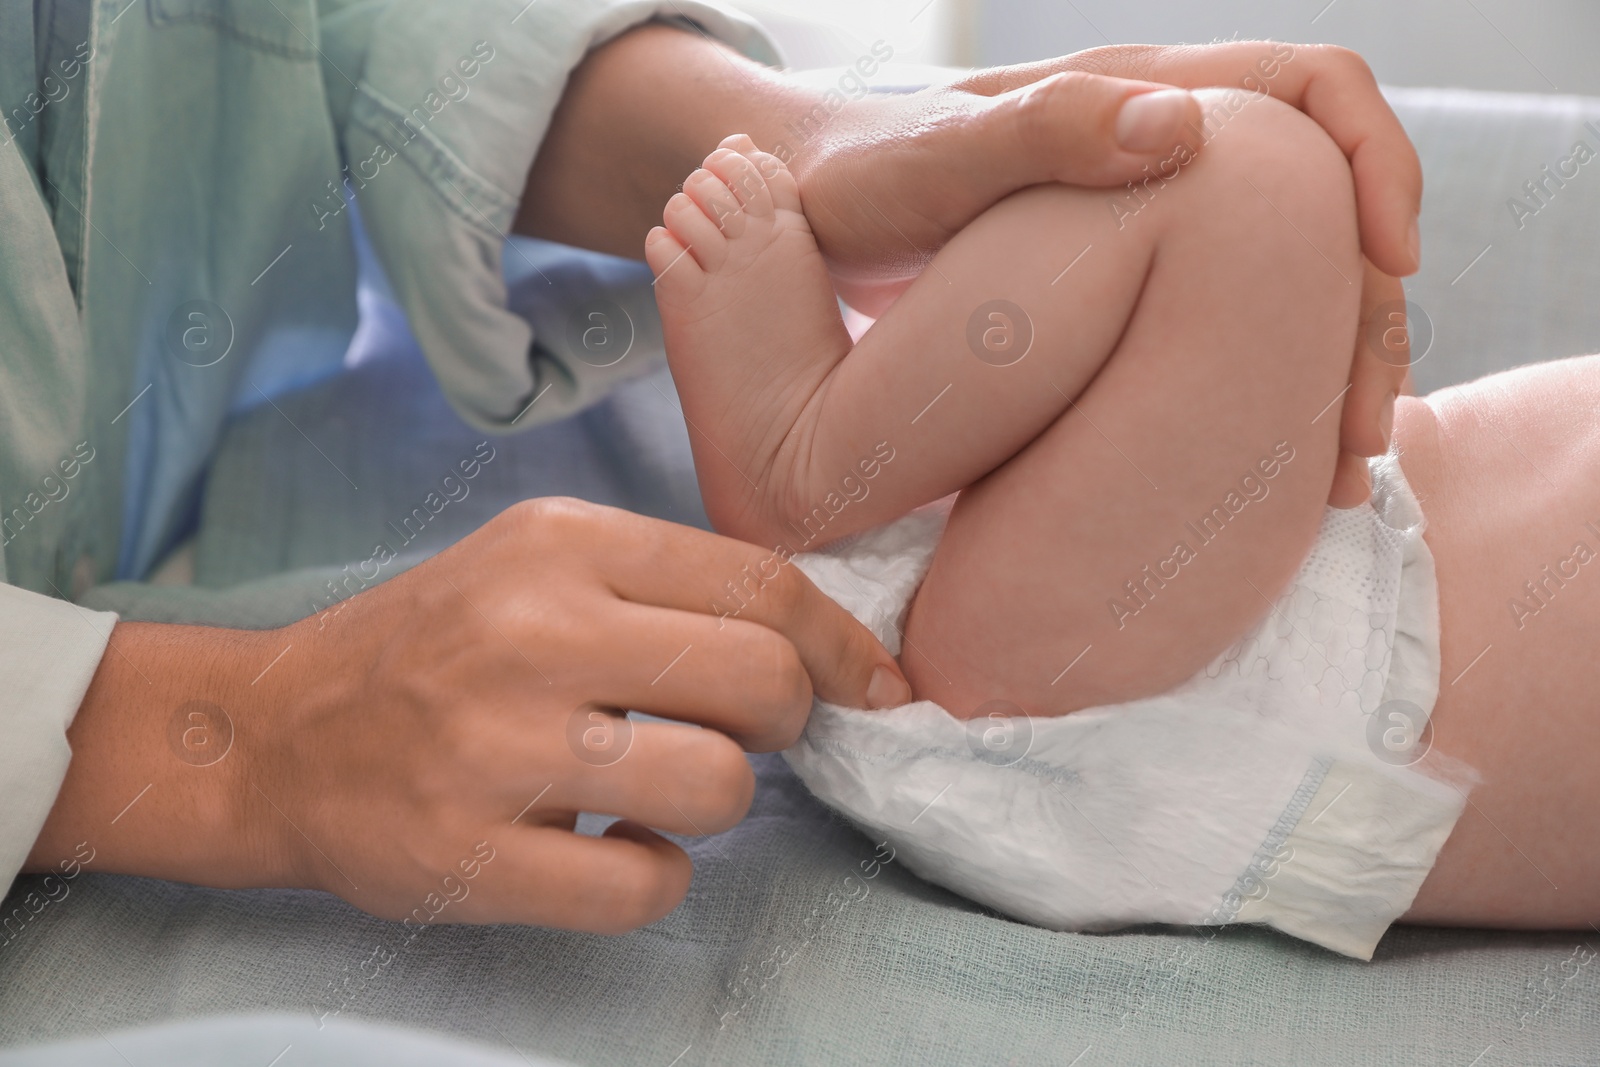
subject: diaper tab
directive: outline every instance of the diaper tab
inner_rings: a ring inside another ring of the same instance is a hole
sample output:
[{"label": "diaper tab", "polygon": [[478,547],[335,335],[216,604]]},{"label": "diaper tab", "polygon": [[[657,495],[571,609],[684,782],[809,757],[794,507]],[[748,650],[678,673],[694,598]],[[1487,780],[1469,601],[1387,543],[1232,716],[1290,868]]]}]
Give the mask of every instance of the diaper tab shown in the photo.
[{"label": "diaper tab", "polygon": [[1262,923],[1348,956],[1368,961],[1388,927],[1406,912],[1465,806],[1465,794],[1450,785],[1413,772],[1397,775],[1337,759],[1327,765],[1319,784],[1288,835],[1265,845],[1235,891],[1240,904],[1224,921]]}]

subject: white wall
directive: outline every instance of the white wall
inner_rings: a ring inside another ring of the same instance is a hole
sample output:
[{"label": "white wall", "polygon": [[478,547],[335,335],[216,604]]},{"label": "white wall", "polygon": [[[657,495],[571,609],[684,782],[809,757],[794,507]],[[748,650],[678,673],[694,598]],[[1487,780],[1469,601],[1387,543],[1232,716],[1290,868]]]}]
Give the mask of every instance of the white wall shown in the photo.
[{"label": "white wall", "polygon": [[976,39],[974,33],[957,31],[957,12],[966,0],[731,0],[731,4],[758,19],[776,39],[793,69],[803,69],[846,65],[868,52],[872,42],[883,40],[892,48],[897,64],[962,64],[969,61],[957,52],[957,41],[969,44]]},{"label": "white wall", "polygon": [[1383,83],[1600,95],[1600,3],[1595,0],[1332,0],[1138,0],[971,0],[977,6],[967,42],[957,48],[984,65],[1032,60],[1114,42],[1195,43],[1237,36],[1339,44],[1362,52]]},{"label": "white wall", "polygon": [[1384,83],[1600,95],[1600,0],[1299,0],[970,0],[731,0],[767,24],[797,69],[848,64],[878,39],[887,41],[904,64],[990,65],[1038,59],[1114,42],[1202,42],[1231,37],[1269,37],[1296,42],[1332,42],[1361,51]]}]

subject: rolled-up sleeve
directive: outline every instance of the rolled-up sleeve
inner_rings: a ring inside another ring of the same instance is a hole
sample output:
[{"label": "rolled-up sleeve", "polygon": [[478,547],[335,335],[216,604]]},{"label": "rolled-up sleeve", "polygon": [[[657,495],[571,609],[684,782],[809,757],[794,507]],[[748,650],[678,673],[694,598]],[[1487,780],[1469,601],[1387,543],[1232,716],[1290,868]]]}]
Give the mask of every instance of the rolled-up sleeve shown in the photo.
[{"label": "rolled-up sleeve", "polygon": [[117,618],[116,614],[88,610],[70,603],[0,583],[0,684],[5,689],[0,701],[0,775],[0,877],[7,886],[20,871],[49,814],[66,772],[71,755],[66,734],[100,661]]},{"label": "rolled-up sleeve", "polygon": [[496,0],[443,4],[433,0],[393,0],[366,29],[370,36],[340,130],[349,187],[356,197],[371,245],[443,388],[466,421],[486,430],[504,430],[566,415],[596,400],[619,381],[648,369],[652,334],[658,336],[647,271],[526,263],[549,293],[509,309],[504,257],[524,258],[507,237],[535,156],[571,71],[591,48],[651,18],[685,22],[760,61],[777,63],[777,51],[754,23],[735,13],[689,0]]}]

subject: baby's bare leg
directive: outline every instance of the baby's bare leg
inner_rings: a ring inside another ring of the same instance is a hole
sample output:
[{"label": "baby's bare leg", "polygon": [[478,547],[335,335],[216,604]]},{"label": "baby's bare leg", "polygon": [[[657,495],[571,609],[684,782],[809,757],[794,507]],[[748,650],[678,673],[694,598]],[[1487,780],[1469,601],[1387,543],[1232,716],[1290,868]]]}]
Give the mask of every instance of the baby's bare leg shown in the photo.
[{"label": "baby's bare leg", "polygon": [[[855,347],[845,335],[793,186],[782,167],[740,143],[712,155],[672,201],[646,246],[708,513],[720,531],[801,552],[955,491],[965,490],[907,626],[905,669],[917,692],[962,715],[997,697],[1054,715],[1167,689],[1190,675],[1266,612],[1314,539],[1333,473],[1342,394],[1355,341],[1360,266],[1350,174],[1343,156],[1317,125],[1277,100],[1206,90],[1209,142],[1200,157],[1179,157],[1134,193],[1045,185],[1008,197],[962,231]],[[1061,669],[1092,643],[1096,646],[1067,674]]]},{"label": "baby's bare leg", "polygon": [[[1009,299],[1033,322],[1035,350],[1014,367],[987,370],[1001,386],[1026,383],[1023,396],[989,401],[994,433],[1006,433],[1016,412],[1069,395],[1020,452],[962,494],[909,617],[904,665],[916,693],[964,716],[999,698],[1035,714],[1055,714],[1166,691],[1190,676],[1263,616],[1304,558],[1319,528],[1335,462],[1341,394],[1355,341],[1360,264],[1347,163],[1318,127],[1273,100],[1253,100],[1232,116],[1203,152],[1131,217],[1115,218],[1103,191],[1039,189],[1010,198],[975,223],[964,250],[953,241],[947,272],[970,310],[982,295]],[[962,397],[954,391],[898,436],[900,477],[912,475],[926,450],[959,433]],[[1110,357],[1077,382],[1041,348],[1101,330],[1113,323]],[[1070,255],[1091,244],[1081,263],[1057,281],[1041,271],[1041,248]],[[926,274],[901,303],[926,296],[922,318],[936,320],[940,286]],[[1131,247],[1141,249],[1140,275],[1127,290],[1113,268]],[[870,333],[839,371],[844,380],[874,339]]]},{"label": "baby's bare leg", "polygon": [[1425,923],[1594,929],[1600,922],[1600,661],[1600,425],[1600,355],[1526,367],[1432,394],[1423,401],[1402,399],[1395,427],[1404,472],[1422,503],[1440,587],[1442,673],[1434,723],[1433,752],[1460,759],[1479,771],[1482,780],[1406,918]]}]

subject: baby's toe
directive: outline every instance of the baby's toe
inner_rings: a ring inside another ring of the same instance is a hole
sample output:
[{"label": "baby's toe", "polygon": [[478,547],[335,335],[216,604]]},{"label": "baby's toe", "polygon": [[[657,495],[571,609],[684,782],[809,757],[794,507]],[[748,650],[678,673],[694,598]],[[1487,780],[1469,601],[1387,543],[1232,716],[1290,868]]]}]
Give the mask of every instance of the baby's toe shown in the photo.
[{"label": "baby's toe", "polygon": [[796,212],[802,212],[801,201],[793,174],[777,156],[761,151],[752,151],[746,156],[764,179],[772,202],[776,208]]},{"label": "baby's toe", "polygon": [[680,191],[670,198],[663,213],[663,220],[666,227],[682,246],[687,248],[703,269],[710,271],[719,269],[727,259],[727,240],[723,232],[690,195]]},{"label": "baby's toe", "polygon": [[770,217],[773,212],[773,203],[762,175],[756,165],[746,156],[732,150],[720,148],[707,157],[703,166],[721,180],[731,192],[743,210],[753,217]]},{"label": "baby's toe", "polygon": [[731,150],[738,153],[747,155],[758,150],[756,144],[747,134],[740,133],[728,136],[719,143],[719,148]]},{"label": "baby's toe", "polygon": [[698,169],[684,181],[683,190],[700,208],[710,221],[714,224],[730,239],[737,238],[743,234],[746,220],[743,210],[732,192],[718,175],[706,169]]},{"label": "baby's toe", "polygon": [[653,283],[660,294],[692,298],[704,288],[705,278],[703,270],[684,244],[666,228],[657,226],[650,230],[645,240],[645,258],[654,276]]}]

